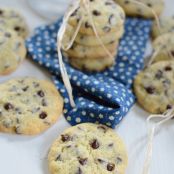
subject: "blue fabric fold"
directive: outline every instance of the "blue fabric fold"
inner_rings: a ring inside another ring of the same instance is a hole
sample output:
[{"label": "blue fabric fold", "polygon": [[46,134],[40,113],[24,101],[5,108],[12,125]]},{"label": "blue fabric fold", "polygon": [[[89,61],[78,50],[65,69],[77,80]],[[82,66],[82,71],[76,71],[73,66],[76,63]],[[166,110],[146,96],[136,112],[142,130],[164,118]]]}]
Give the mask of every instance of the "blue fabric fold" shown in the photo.
[{"label": "blue fabric fold", "polygon": [[76,108],[71,108],[68,95],[62,81],[58,62],[56,40],[57,32],[61,24],[61,19],[50,25],[37,27],[32,37],[29,38],[26,42],[29,57],[31,58],[40,65],[45,67],[52,75],[52,79],[60,93],[64,98],[64,113],[65,117],[70,124],[73,125],[86,122],[99,123],[104,124],[110,127],[115,128],[116,125],[120,123],[135,102],[135,98],[131,89],[133,80],[137,73],[143,68],[144,60],[144,54],[151,27],[151,21],[147,20],[132,18],[128,18],[125,23],[125,33],[119,44],[118,53],[115,66],[111,67],[104,71],[99,73],[89,73],[80,71],[72,67],[65,61],[66,68],[70,78],[73,89],[73,94],[76,105]]}]

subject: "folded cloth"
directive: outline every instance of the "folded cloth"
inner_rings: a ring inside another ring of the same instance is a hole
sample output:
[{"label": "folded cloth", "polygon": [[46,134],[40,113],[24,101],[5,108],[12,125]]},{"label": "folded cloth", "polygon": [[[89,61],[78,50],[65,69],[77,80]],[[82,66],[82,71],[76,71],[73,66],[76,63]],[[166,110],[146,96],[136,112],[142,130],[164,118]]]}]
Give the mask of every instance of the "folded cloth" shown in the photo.
[{"label": "folded cloth", "polygon": [[53,24],[36,28],[33,36],[29,38],[26,42],[29,57],[42,66],[46,67],[52,75],[53,81],[64,98],[64,116],[71,125],[75,125],[84,122],[101,123],[113,128],[120,122],[130,109],[135,102],[135,98],[131,89],[132,83],[135,76],[143,67],[144,62],[143,58],[151,27],[151,21],[147,20],[132,18],[128,18],[125,23],[125,33],[120,42],[118,56],[117,54],[116,65],[100,73],[92,73],[82,72],[70,66],[65,59],[65,64],[73,89],[73,94],[76,105],[76,107],[72,108],[69,101],[68,95],[62,81],[59,66],[57,52],[57,44],[56,42],[57,32],[61,24],[61,20],[59,20]]}]

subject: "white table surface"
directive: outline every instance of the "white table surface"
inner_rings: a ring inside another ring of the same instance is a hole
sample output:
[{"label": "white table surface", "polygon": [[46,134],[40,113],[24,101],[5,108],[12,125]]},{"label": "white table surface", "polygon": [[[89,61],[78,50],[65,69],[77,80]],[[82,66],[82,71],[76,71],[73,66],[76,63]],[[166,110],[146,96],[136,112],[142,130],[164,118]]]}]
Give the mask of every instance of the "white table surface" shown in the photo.
[{"label": "white table surface", "polygon": [[[0,174],[32,174],[48,174],[47,161],[47,153],[50,146],[56,137],[66,128],[70,126],[62,116],[57,123],[47,131],[39,136],[31,137],[19,136],[4,134],[0,134]],[[148,114],[139,107],[135,105],[119,126],[116,128],[116,132],[123,138],[127,147],[129,156],[129,164],[126,174],[141,174],[142,166],[144,159],[146,140],[146,119]],[[154,143],[154,150],[152,163],[151,170],[151,174],[174,174],[174,121],[170,121],[170,122],[161,127],[162,129],[156,137]],[[3,6],[14,7],[20,10],[23,15],[25,16],[28,23],[31,31],[37,26],[44,24],[49,22],[46,21],[34,14],[26,4],[24,0],[0,0],[0,5]],[[14,77],[23,76],[33,76],[42,79],[50,79],[49,74],[35,64],[28,60],[26,60],[19,68],[16,72],[11,75],[4,77],[0,77],[0,83],[5,81]],[[167,6],[166,4],[165,15],[169,15],[174,14],[174,0],[166,0]]]}]

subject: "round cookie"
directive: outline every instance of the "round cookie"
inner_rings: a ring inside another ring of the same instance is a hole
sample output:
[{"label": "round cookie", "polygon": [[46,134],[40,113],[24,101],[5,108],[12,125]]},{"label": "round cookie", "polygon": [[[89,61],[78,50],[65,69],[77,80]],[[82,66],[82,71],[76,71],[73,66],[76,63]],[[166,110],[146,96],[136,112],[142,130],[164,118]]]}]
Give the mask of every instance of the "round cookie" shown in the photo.
[{"label": "round cookie", "polygon": [[162,61],[155,63],[138,74],[134,82],[134,90],[139,104],[147,111],[151,113],[157,114],[165,112],[166,110],[171,108],[174,104],[174,61]]},{"label": "round cookie", "polygon": [[[122,8],[112,0],[92,0],[90,1],[89,2],[89,7],[90,13],[94,22],[96,29],[99,35],[105,35],[111,32],[116,32],[119,27],[123,26],[125,19],[125,14]],[[77,27],[78,23],[83,15],[83,19],[82,24],[79,31],[80,33],[88,35],[95,35],[94,31],[93,30],[90,18],[86,9],[84,9],[81,5],[70,17],[68,23],[74,27],[74,28]]]},{"label": "round cookie", "polygon": [[81,70],[84,71],[82,70],[91,71],[97,71],[97,72],[105,70],[106,68],[111,66],[114,65],[115,61],[115,57],[116,53],[117,52],[113,53],[113,58],[108,57],[110,56],[99,58],[94,58],[96,59],[92,58],[93,59],[89,58],[83,58],[85,59],[77,58],[69,58],[69,63],[76,68]]},{"label": "round cookie", "polygon": [[28,31],[28,27],[24,19],[16,10],[5,8],[0,8],[0,21],[1,27],[3,27],[11,29],[17,32],[19,36],[24,37],[22,38],[26,38],[29,32]]},{"label": "round cookie", "polygon": [[[81,45],[80,44],[74,43],[72,47],[68,50],[65,52],[67,53],[69,57],[80,58],[84,59],[85,58],[99,58],[108,56],[107,52],[103,48],[102,46],[89,47]],[[105,45],[105,46],[111,53],[115,51],[118,45],[118,42],[112,42],[109,44]]]},{"label": "round cookie", "polygon": [[58,117],[61,115],[63,107],[63,102],[62,98],[53,84],[47,81],[43,80],[38,80],[34,78],[24,77],[23,78],[19,78],[8,81],[0,85],[0,91],[4,91],[0,93],[0,130],[1,132],[21,134],[29,135],[33,135],[38,134],[44,131],[57,121]]},{"label": "round cookie", "polygon": [[165,33],[172,32],[174,32],[174,16],[169,16],[171,17],[161,17],[160,20],[160,32],[156,22],[154,21],[152,29],[152,36],[154,39],[161,35]]},{"label": "round cookie", "polygon": [[173,61],[174,59],[174,33],[168,33],[164,34],[160,36],[155,39],[152,45],[153,49],[153,52],[158,52],[158,53],[154,59],[154,63],[155,62],[163,60],[171,60],[173,55]]},{"label": "round cookie", "polygon": [[[81,45],[88,46],[97,46],[101,45],[101,44],[97,37],[92,35],[93,36],[87,35],[83,35],[85,34],[78,33],[75,39],[75,42]],[[124,28],[123,26],[121,27],[115,32],[109,33],[106,35],[101,36],[100,38],[103,44],[106,44],[104,45],[111,43],[109,42],[114,42],[122,37],[122,36],[124,32]],[[66,32],[64,36],[64,39],[63,40],[65,45],[67,44],[65,43],[70,43],[70,42],[72,38],[74,33],[75,33],[75,29],[70,25],[68,25]]]},{"label": "round cookie", "polygon": [[[129,0],[115,0],[115,2],[119,4],[125,11],[125,13],[129,16],[135,16],[147,18],[154,18],[154,16],[152,12],[149,8],[146,8],[149,7],[157,14],[155,15],[159,16],[161,14],[164,8],[164,0],[138,0],[137,2],[143,3],[144,5],[133,3],[135,2],[133,2]],[[143,6],[146,5],[148,5],[146,6],[148,7]]]},{"label": "round cookie", "polygon": [[16,70],[16,69],[26,56],[26,50],[24,40],[16,34],[17,33],[12,30],[3,28],[0,28],[0,75],[5,75],[10,73]]},{"label": "round cookie", "polygon": [[49,169],[52,174],[112,174],[124,174],[128,162],[127,155],[124,144],[118,135],[111,129],[102,125],[100,125],[89,123],[84,123],[70,128],[64,131],[53,144],[50,150],[48,157]]}]

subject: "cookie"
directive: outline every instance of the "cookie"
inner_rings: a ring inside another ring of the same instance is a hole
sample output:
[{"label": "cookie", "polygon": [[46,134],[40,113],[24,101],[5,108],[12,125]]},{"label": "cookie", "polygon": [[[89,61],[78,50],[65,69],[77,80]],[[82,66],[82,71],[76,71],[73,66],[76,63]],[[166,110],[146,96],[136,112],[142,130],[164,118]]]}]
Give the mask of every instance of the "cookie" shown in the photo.
[{"label": "cookie", "polygon": [[152,29],[152,36],[154,39],[161,35],[165,33],[172,32],[174,32],[174,16],[169,16],[171,17],[161,17],[160,20],[160,32],[156,22],[154,21]]},{"label": "cookie", "polygon": [[[108,56],[107,51],[106,53],[106,49],[105,51],[102,46],[89,47],[85,46],[75,43],[74,43],[72,47],[68,50],[65,52],[67,53],[69,57],[84,58],[97,58],[104,57]],[[109,44],[105,45],[105,46],[111,53],[115,51],[118,45],[118,42],[112,42]]]},{"label": "cookie", "polygon": [[22,38],[26,38],[29,32],[28,29],[28,27],[24,19],[16,10],[5,8],[0,8],[0,21],[1,27],[3,27],[11,29],[17,32],[19,36],[24,37]]},{"label": "cookie", "polygon": [[155,39],[152,45],[153,49],[153,52],[158,52],[158,53],[154,59],[154,63],[155,62],[163,60],[171,60],[173,55],[173,60],[174,58],[174,33],[168,33],[164,34],[160,36]]},{"label": "cookie", "polygon": [[[100,46],[101,44],[97,37],[92,35],[93,36],[87,35],[83,35],[85,34],[78,33],[75,39],[75,42],[78,44],[86,46]],[[100,36],[100,38],[103,44],[108,44],[112,42],[114,42],[122,37],[122,36],[124,32],[124,28],[123,26],[121,27],[115,32],[109,33],[106,35]],[[74,33],[75,33],[75,29],[70,25],[68,25],[66,33],[65,33],[63,41],[64,41],[65,45],[67,44],[65,43],[70,43],[70,42],[72,38]]]},{"label": "cookie", "polygon": [[166,110],[171,108],[174,104],[174,61],[162,61],[155,63],[138,74],[134,82],[134,90],[139,104],[147,111],[151,113],[157,114],[165,112]]},{"label": "cookie", "polygon": [[111,129],[102,125],[100,125],[89,123],[81,124],[70,128],[64,131],[53,144],[50,150],[48,157],[49,169],[51,174],[111,174],[124,174],[128,162],[127,155],[124,144],[118,135]]},{"label": "cookie", "polygon": [[[150,8],[155,12],[158,17],[163,11],[164,7],[164,0],[139,0],[136,2],[140,2],[144,4],[140,5],[142,4],[137,4],[133,2],[132,2],[129,0],[115,0],[115,2],[119,4],[125,11],[125,13],[129,16],[134,16],[148,18],[153,18],[155,17],[151,10],[149,8]],[[146,7],[150,7],[148,8]],[[147,6],[144,6],[145,5]]]},{"label": "cookie", "polygon": [[108,57],[110,56],[99,58],[94,58],[96,59],[92,58],[93,59],[89,58],[83,58],[85,59],[79,58],[69,58],[69,63],[74,67],[83,71],[83,70],[86,71],[94,71],[98,72],[102,71],[111,66],[114,65],[115,61],[116,51],[113,53],[111,54],[113,54],[113,58]]},{"label": "cookie", "polygon": [[[125,14],[122,8],[118,5],[112,0],[92,0],[90,1],[89,2],[89,7],[90,13],[94,22],[96,29],[99,35],[105,35],[111,32],[116,32],[119,27],[123,26],[125,19]],[[94,31],[93,30],[90,18],[86,9],[83,8],[83,6],[80,6],[70,17],[68,23],[74,27],[74,28],[77,27],[77,26],[79,22],[83,15],[83,19],[82,24],[79,31],[80,33],[88,35],[95,35]]]},{"label": "cookie", "polygon": [[61,115],[63,107],[63,102],[62,98],[53,84],[47,81],[43,80],[38,80],[34,78],[24,77],[23,78],[19,78],[8,81],[0,85],[0,91],[2,91],[0,94],[0,131],[2,132],[18,134],[33,135],[39,134],[49,128],[53,124],[57,121],[58,117]]},{"label": "cookie", "polygon": [[25,57],[26,55],[26,50],[24,40],[20,37],[12,30],[8,29],[0,28],[0,75],[6,75],[15,71],[17,67],[18,67]]}]

